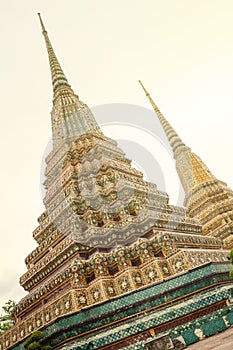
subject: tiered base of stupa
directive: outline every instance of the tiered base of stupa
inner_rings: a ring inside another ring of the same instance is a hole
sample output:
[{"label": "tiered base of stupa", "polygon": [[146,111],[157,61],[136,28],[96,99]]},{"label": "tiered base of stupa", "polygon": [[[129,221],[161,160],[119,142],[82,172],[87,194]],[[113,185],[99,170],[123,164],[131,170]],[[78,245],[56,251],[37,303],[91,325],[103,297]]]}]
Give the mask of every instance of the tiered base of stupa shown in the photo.
[{"label": "tiered base of stupa", "polygon": [[[171,339],[177,338],[184,344],[191,344],[203,338],[224,330],[233,324],[233,307],[232,303],[233,285],[229,278],[229,263],[215,262],[206,264],[163,280],[119,296],[107,300],[103,300],[93,305],[86,305],[78,311],[74,312],[77,305],[78,292],[74,290],[69,291],[56,305],[51,304],[45,307],[41,315],[41,328],[45,335],[45,342],[51,344],[53,348],[66,350],[75,349],[105,349],[112,350],[123,349],[127,350],[140,349],[147,349],[148,341],[155,339],[160,335],[169,333]],[[56,314],[57,307],[61,314],[47,323],[46,319],[48,312]],[[19,350],[24,348],[19,336],[17,343],[13,348]],[[10,339],[9,333],[4,336],[4,342]],[[27,324],[37,328],[29,318]],[[18,325],[20,330],[24,325]]]},{"label": "tiered base of stupa", "polygon": [[[168,331],[172,338],[182,336],[182,341],[189,345],[204,336],[224,329],[233,322],[233,311],[231,305],[231,293],[233,296],[233,281],[229,278],[230,265],[227,260],[229,252],[223,249],[221,240],[196,234],[163,231],[153,228],[142,238],[128,246],[115,248],[108,253],[95,251],[86,259],[81,259],[78,253],[80,246],[69,236],[62,243],[66,262],[62,269],[32,290],[15,308],[15,325],[0,337],[0,350],[11,348],[16,350],[23,349],[23,342],[35,330],[42,330],[45,334],[45,342],[51,344],[55,350],[64,346],[64,349],[142,349],[148,339]],[[76,251],[76,259],[69,259],[69,249]],[[48,260],[47,268],[51,268]]]}]

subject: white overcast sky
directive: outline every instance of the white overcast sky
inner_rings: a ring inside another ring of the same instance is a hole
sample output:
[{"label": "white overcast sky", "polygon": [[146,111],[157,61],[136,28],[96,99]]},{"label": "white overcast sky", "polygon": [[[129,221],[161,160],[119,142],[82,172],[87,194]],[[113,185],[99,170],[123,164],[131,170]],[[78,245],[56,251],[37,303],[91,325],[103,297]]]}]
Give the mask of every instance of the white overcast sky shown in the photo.
[{"label": "white overcast sky", "polygon": [[[23,294],[23,290],[19,286],[18,279],[25,271],[24,259],[36,245],[32,238],[32,232],[37,226],[37,218],[44,210],[41,196],[40,175],[44,150],[51,136],[50,127],[50,112],[52,104],[52,91],[46,51],[36,12],[41,12],[56,53],[72,87],[84,102],[91,106],[113,103],[124,103],[151,108],[137,81],[141,78],[164,114],[186,143],[200,156],[214,174],[233,188],[232,170],[233,122],[233,0],[65,0],[35,1],[37,0],[7,1],[0,0],[0,14],[1,124],[0,151],[1,155],[0,224],[1,246],[0,263],[0,306],[11,297],[18,301]],[[167,177],[176,179],[175,170],[171,169]],[[171,185],[171,202],[175,203]]]}]

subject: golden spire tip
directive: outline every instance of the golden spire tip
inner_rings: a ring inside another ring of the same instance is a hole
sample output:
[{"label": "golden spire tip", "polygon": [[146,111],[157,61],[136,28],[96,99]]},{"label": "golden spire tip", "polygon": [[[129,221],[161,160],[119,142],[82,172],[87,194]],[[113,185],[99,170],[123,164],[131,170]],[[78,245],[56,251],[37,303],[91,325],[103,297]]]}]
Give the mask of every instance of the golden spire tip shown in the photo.
[{"label": "golden spire tip", "polygon": [[146,96],[149,96],[149,93],[148,92],[142,83],[141,80],[138,80],[139,83],[142,87],[146,94]]},{"label": "golden spire tip", "polygon": [[47,32],[43,23],[41,16],[41,15],[38,11],[37,15],[38,14],[42,29],[42,33],[47,33]]}]

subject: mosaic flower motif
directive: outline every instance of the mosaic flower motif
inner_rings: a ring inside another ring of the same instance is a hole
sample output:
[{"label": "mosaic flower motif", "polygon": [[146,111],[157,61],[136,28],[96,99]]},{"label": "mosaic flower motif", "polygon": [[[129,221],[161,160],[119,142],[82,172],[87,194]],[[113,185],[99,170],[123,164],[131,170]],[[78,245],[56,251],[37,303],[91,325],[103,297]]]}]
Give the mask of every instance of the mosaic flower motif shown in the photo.
[{"label": "mosaic flower motif", "polygon": [[57,317],[60,313],[60,309],[61,308],[57,307],[55,309],[55,314]]},{"label": "mosaic flower motif", "polygon": [[177,256],[171,260],[171,263],[175,272],[178,273],[186,270],[187,268],[187,263],[183,255],[181,256]]},{"label": "mosaic flower motif", "polygon": [[82,306],[87,304],[87,300],[86,296],[84,292],[78,292],[77,295],[77,299],[76,299],[78,304]]},{"label": "mosaic flower motif", "polygon": [[157,269],[153,266],[150,266],[150,267],[146,269],[145,274],[147,278],[148,282],[153,282],[157,280],[158,278],[158,273]]},{"label": "mosaic flower motif", "polygon": [[170,272],[167,266],[165,265],[161,265],[162,272],[165,277],[168,276],[170,276]]},{"label": "mosaic flower motif", "polygon": [[68,301],[70,300],[66,301],[65,306],[66,309],[68,310],[70,307],[70,301]]},{"label": "mosaic flower motif", "polygon": [[133,275],[133,279],[136,285],[142,285],[143,283],[142,278],[140,274],[141,273],[136,273],[134,274]]},{"label": "mosaic flower motif", "polygon": [[126,292],[130,290],[131,290],[130,282],[128,277],[124,276],[120,278],[119,277],[118,284],[119,288],[121,292]]},{"label": "mosaic flower motif", "polygon": [[85,304],[87,300],[86,299],[83,295],[81,297],[80,295],[79,301],[83,304]]},{"label": "mosaic flower motif", "polygon": [[114,288],[112,286],[108,286],[107,288],[108,294],[113,295],[111,294],[115,294]]},{"label": "mosaic flower motif", "polygon": [[100,299],[101,295],[102,294],[98,291],[95,291],[93,294],[93,298],[97,301]]}]

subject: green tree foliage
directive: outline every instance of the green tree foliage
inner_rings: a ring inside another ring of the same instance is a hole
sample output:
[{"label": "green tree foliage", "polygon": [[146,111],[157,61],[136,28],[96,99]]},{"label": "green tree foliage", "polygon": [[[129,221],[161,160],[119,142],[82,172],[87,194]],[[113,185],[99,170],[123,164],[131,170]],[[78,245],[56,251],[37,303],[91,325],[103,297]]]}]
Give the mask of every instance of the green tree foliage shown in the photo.
[{"label": "green tree foliage", "polygon": [[49,345],[45,345],[43,346],[40,342],[44,337],[44,333],[40,331],[36,331],[24,342],[24,346],[26,350],[50,350],[51,348],[51,346]]},{"label": "green tree foliage", "polygon": [[13,319],[12,312],[16,304],[15,301],[11,300],[10,300],[6,302],[4,306],[2,306],[2,312],[0,316],[0,334],[2,334],[11,327],[13,326]]},{"label": "green tree foliage", "polygon": [[41,348],[41,347],[40,343],[35,341],[36,342],[33,342],[29,344],[27,349],[30,350],[40,350]]}]

